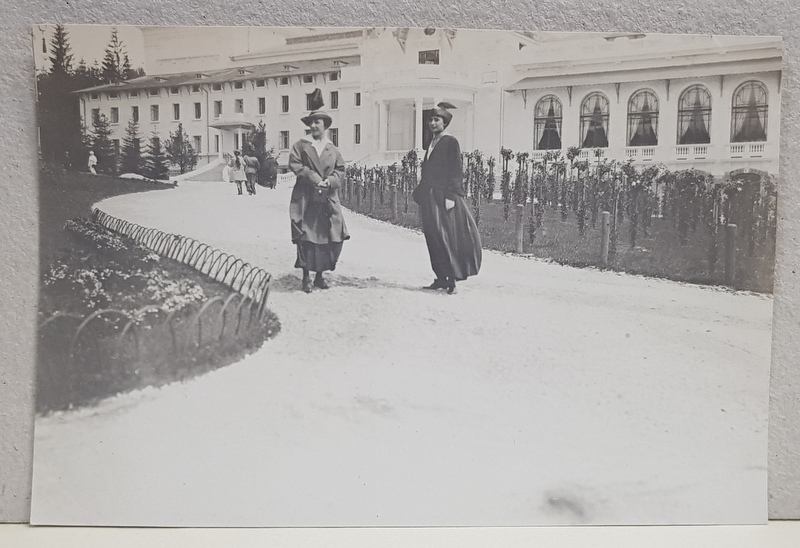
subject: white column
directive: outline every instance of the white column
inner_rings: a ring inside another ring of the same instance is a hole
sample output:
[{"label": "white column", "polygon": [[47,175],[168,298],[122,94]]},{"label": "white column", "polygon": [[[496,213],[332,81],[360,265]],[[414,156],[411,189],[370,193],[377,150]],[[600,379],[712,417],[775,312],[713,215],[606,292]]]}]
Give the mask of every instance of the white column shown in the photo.
[{"label": "white column", "polygon": [[424,121],[423,120],[424,98],[420,97],[415,99],[415,133],[414,148],[419,151],[422,151],[423,141],[423,132],[424,130],[423,125]]},{"label": "white column", "polygon": [[[466,110],[466,130],[465,141],[464,146],[466,151],[472,151],[474,147],[474,103],[468,103]],[[474,95],[473,100],[474,102]]]},{"label": "white column", "polygon": [[380,101],[379,106],[379,151],[383,152],[387,150],[387,134],[388,130],[387,101]]}]

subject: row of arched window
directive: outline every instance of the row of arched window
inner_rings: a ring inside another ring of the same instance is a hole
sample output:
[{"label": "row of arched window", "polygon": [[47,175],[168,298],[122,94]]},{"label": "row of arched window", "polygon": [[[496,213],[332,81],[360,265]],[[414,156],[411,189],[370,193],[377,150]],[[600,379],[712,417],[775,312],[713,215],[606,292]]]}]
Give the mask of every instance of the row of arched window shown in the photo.
[{"label": "row of arched window", "polygon": [[[767,141],[768,96],[766,86],[759,81],[748,81],[737,87],[732,97],[731,142],[748,142]],[[682,92],[679,98],[676,143],[681,145],[710,143],[710,128],[712,112],[710,91],[703,85],[693,85]],[[652,90],[645,89],[636,92],[629,98],[627,113],[627,146],[658,146],[659,112],[659,99]],[[580,148],[608,147],[609,99],[601,92],[592,92],[583,99],[580,110]],[[562,103],[555,95],[547,95],[536,103],[534,119],[535,144],[538,150],[561,149]]]}]

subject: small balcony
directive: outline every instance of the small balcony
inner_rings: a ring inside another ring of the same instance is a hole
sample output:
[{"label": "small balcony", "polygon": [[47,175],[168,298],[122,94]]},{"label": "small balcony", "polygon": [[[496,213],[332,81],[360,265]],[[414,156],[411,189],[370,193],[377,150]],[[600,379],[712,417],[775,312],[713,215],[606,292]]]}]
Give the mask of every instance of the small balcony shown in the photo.
[{"label": "small balcony", "polygon": [[706,144],[696,144],[692,145],[679,145],[674,148],[674,158],[678,161],[703,160],[707,159],[709,157],[710,145]]},{"label": "small balcony", "polygon": [[656,153],[657,147],[653,146],[647,146],[643,147],[626,147],[624,151],[624,156],[626,160],[632,160],[635,162],[639,161],[644,162],[653,162],[656,157]]},{"label": "small balcony", "polygon": [[726,146],[727,157],[732,159],[762,158],[770,154],[766,142],[752,142],[750,143],[732,143]]}]

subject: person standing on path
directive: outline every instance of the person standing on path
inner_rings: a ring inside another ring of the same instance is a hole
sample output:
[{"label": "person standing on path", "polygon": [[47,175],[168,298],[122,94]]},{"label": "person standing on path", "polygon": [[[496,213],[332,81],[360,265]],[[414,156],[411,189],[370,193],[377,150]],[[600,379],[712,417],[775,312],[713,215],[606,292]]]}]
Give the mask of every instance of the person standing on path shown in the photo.
[{"label": "person standing on path", "polygon": [[422,162],[420,183],[411,195],[420,208],[423,228],[432,267],[436,277],[433,283],[424,289],[446,289],[449,294],[456,293],[456,282],[478,274],[482,259],[481,243],[477,225],[466,202],[463,180],[461,151],[457,139],[445,132],[454,115],[448,110],[456,108],[449,103],[441,102],[433,109],[428,123],[433,137]]},{"label": "person standing on path", "polygon": [[91,149],[89,153],[88,164],[88,168],[91,174],[97,175],[96,167],[98,163],[97,157]]},{"label": "person standing on path", "polygon": [[246,145],[243,160],[245,166],[246,184],[247,190],[249,195],[256,195],[256,187],[258,172],[261,166],[258,158],[254,156],[251,145]]},{"label": "person standing on path", "polygon": [[302,290],[307,293],[312,292],[311,271],[317,273],[312,285],[323,290],[329,287],[323,276],[323,272],[334,270],[342,249],[344,241],[350,238],[342,212],[339,189],[345,175],[345,164],[340,152],[327,138],[327,131],[332,123],[331,116],[319,110],[323,105],[321,93],[317,88],[309,106],[313,109],[310,114],[302,118],[302,122],[309,127],[310,133],[293,145],[289,159],[289,168],[297,176],[290,202],[291,240],[297,247],[296,268],[302,268]]},{"label": "person standing on path", "polygon": [[246,175],[244,169],[244,162],[242,158],[240,150],[235,150],[234,152],[233,167],[233,178],[237,186],[238,195],[243,195],[242,186],[246,181]]}]

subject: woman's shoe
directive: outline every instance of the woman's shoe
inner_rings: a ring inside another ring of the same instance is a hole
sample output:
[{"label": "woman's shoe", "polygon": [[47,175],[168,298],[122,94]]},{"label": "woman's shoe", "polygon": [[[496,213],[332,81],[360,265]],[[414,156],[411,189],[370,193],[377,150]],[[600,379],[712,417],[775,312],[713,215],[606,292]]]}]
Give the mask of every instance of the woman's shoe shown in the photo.
[{"label": "woman's shoe", "polygon": [[432,284],[428,286],[423,287],[423,289],[429,290],[433,290],[444,289],[447,287],[446,281],[438,278],[436,278]]},{"label": "woman's shoe", "polygon": [[311,293],[312,291],[312,282],[310,278],[304,278],[302,282],[302,290],[306,293]]},{"label": "woman's shoe", "polygon": [[323,290],[329,288],[329,286],[326,282],[323,277],[317,277],[319,278],[315,278],[313,285],[318,288]]},{"label": "woman's shoe", "polygon": [[449,279],[447,285],[447,293],[452,295],[457,293],[455,280],[453,279]]}]

